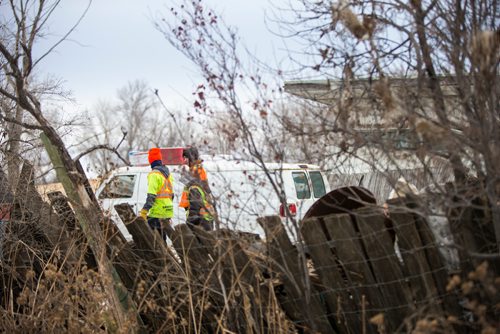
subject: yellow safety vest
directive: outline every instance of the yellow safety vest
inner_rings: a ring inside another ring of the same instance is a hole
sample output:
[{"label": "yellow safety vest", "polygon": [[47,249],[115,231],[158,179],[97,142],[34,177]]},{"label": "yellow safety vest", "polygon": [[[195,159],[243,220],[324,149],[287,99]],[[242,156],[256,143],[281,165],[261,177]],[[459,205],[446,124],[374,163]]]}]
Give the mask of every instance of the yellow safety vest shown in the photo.
[{"label": "yellow safety vest", "polygon": [[200,193],[202,197],[202,202],[203,206],[200,209],[199,215],[203,218],[208,221],[213,221],[214,211],[212,206],[206,199],[205,192],[200,186],[192,185],[192,186],[184,188],[179,205],[181,207],[186,208],[186,217],[190,216],[189,215],[189,192],[191,188],[196,188]]},{"label": "yellow safety vest", "polygon": [[153,205],[149,211],[148,216],[154,218],[173,218],[173,177],[171,173],[167,179],[160,171],[154,170],[148,174],[148,193],[157,195],[155,201]]}]

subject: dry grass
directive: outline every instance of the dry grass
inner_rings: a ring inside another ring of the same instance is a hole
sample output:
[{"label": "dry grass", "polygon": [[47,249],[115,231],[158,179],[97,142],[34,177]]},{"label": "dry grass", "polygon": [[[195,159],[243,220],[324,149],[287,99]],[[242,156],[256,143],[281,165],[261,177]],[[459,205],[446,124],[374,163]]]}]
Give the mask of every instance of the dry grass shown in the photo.
[{"label": "dry grass", "polygon": [[[193,254],[182,254],[183,262],[170,258],[165,268],[155,271],[139,256],[130,259],[137,271],[127,274],[137,279],[129,289],[143,328],[148,332],[187,333],[212,333],[253,332],[280,333],[294,332],[295,328],[282,311],[273,291],[273,282],[262,277],[253,277],[261,283],[252,285],[240,275],[247,269],[237,270],[232,251],[226,251],[217,263],[208,256],[204,258],[207,266],[194,268],[195,263],[186,259]],[[0,332],[45,333],[69,332],[74,333],[89,333],[104,332],[127,333],[137,331],[137,314],[130,314],[129,323],[116,323],[105,288],[110,285],[96,270],[88,267],[84,259],[68,264],[68,259],[60,253],[58,244],[51,249],[43,238],[36,240],[24,221],[10,221],[2,238],[3,257],[1,263]],[[73,240],[74,247],[86,247],[80,240]],[[248,266],[254,266],[251,259]],[[119,256],[113,260],[120,261]],[[258,275],[256,270],[252,275]]]},{"label": "dry grass", "polygon": [[[152,247],[123,244],[119,250],[111,233],[107,242],[115,247],[108,255],[126,287],[133,305],[125,322],[117,322],[107,289],[113,285],[97,271],[81,233],[69,233],[69,238],[58,239],[60,243],[53,244],[40,228],[40,221],[33,221],[33,212],[15,213],[10,222],[4,223],[1,237],[0,288],[0,332],[45,333],[73,332],[78,333],[96,333],[100,332],[129,333],[141,330],[153,333],[279,333],[314,332],[296,319],[306,315],[305,306],[298,306],[305,314],[291,314],[284,302],[291,287],[284,287],[285,275],[261,248],[252,248],[229,232],[217,236],[198,230],[193,235],[187,227],[174,239],[175,257],[163,244]],[[497,325],[499,280],[485,261],[469,274],[452,276],[446,291],[459,295],[467,318],[432,313],[432,300],[406,319],[402,319],[401,332],[422,333],[453,333],[459,325],[472,332],[493,334]],[[362,318],[369,333],[387,333],[386,315],[381,314]],[[308,261],[309,290],[313,291],[320,284],[322,293],[334,287],[322,285],[321,273]],[[341,306],[329,311],[330,322],[343,318]],[[361,306],[358,313],[365,314]],[[144,223],[146,231],[151,232]],[[319,317],[326,314],[314,314]]]}]

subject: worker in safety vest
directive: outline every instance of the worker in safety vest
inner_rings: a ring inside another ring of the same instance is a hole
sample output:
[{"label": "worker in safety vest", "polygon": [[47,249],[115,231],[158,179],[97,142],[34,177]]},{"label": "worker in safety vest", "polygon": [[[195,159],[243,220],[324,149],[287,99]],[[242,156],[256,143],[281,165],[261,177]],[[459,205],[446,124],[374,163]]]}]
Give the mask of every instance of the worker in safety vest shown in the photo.
[{"label": "worker in safety vest", "polygon": [[206,193],[210,196],[211,192],[208,181],[207,173],[206,172],[202,165],[202,161],[199,156],[198,150],[194,147],[189,147],[183,150],[183,157],[187,159],[190,175],[194,178],[200,181],[201,185]]},{"label": "worker in safety vest", "polygon": [[207,198],[205,191],[201,185],[200,181],[192,177],[190,177],[183,191],[179,206],[186,210],[186,221],[189,227],[195,225],[200,226],[207,231],[213,230],[213,222],[215,213],[213,207]]},{"label": "worker in safety vest", "polygon": [[148,182],[147,197],[146,202],[140,212],[140,216],[147,221],[149,226],[154,230],[158,231],[165,241],[167,235],[166,231],[171,228],[171,219],[173,216],[173,178],[167,167],[162,164],[162,160],[161,153],[159,148],[152,148],[148,153],[148,160],[152,169],[147,178]]}]

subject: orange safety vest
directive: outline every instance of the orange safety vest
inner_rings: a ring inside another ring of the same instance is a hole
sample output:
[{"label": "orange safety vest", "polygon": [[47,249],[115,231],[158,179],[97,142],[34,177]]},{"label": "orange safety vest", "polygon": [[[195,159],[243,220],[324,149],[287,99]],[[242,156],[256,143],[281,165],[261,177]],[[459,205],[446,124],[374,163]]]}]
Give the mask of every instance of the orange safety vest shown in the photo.
[{"label": "orange safety vest", "polygon": [[189,192],[187,187],[185,187],[182,193],[181,198],[179,203],[179,207],[181,207],[185,209],[187,209],[189,206],[188,194]]},{"label": "orange safety vest", "polygon": [[206,181],[208,180],[206,171],[205,170],[201,164],[202,163],[197,163],[190,167],[190,171],[192,176],[202,181]]}]

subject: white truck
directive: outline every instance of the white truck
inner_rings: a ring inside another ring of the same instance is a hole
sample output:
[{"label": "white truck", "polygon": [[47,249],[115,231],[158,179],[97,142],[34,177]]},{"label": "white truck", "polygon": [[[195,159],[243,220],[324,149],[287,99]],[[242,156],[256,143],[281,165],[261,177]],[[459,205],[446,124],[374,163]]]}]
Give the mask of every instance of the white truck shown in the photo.
[{"label": "white truck", "polygon": [[[281,203],[279,193],[283,194],[290,213],[294,216],[294,220],[299,221],[314,202],[325,194],[330,191],[327,179],[318,166],[307,164],[273,163],[265,163],[266,170],[249,161],[234,160],[218,156],[204,158],[203,166],[207,172],[209,184],[216,204],[221,227],[257,234],[264,239],[264,232],[257,222],[257,218],[270,215],[281,215],[291,238],[295,240],[296,226],[292,226],[292,220],[286,217],[285,209]],[[126,203],[131,205],[136,214],[142,207],[146,199],[147,187],[147,175],[152,169],[148,166],[120,167],[108,175],[96,192],[98,198],[104,210],[108,211],[114,221],[127,240],[132,239],[126,228],[114,210],[115,204]],[[184,185],[181,181],[183,169],[187,170],[187,165],[169,165],[168,167],[174,178],[174,214],[173,221],[174,225],[185,222],[185,212],[178,205]],[[273,187],[269,178],[273,180],[277,187]]]}]

